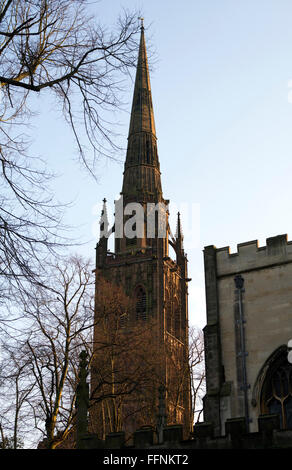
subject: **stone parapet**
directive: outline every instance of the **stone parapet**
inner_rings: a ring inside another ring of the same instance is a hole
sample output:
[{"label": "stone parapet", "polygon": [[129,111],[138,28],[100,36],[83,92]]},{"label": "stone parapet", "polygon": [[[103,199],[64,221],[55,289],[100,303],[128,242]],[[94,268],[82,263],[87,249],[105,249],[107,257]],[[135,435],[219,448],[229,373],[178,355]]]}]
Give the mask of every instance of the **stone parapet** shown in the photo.
[{"label": "stone parapet", "polygon": [[243,243],[237,244],[237,252],[231,254],[229,246],[221,248],[215,248],[216,252],[217,277],[225,276],[268,267],[275,265],[292,262],[292,241],[288,241],[286,234],[272,237],[266,239],[266,245],[261,247],[258,244],[258,240],[254,240]]},{"label": "stone parapet", "polygon": [[83,436],[86,443],[82,448],[92,449],[96,448],[113,449],[269,449],[267,448],[276,449],[281,448],[292,449],[292,430],[279,430],[279,416],[274,414],[269,415],[260,415],[258,419],[259,432],[246,432],[245,418],[243,417],[228,419],[225,424],[225,436],[214,437],[214,424],[207,422],[196,423],[192,432],[188,440],[182,440],[182,427],[178,425],[165,426],[163,434],[163,442],[158,444],[156,437],[156,433],[154,429],[146,426],[138,430],[134,434],[134,445],[128,445],[125,441],[123,432],[109,434],[104,441],[100,441],[92,434],[92,442],[90,442],[90,435]]},{"label": "stone parapet", "polygon": [[165,427],[163,434],[164,442],[172,443],[173,442],[179,442],[183,440],[183,426],[178,424],[179,425],[172,425]]},{"label": "stone parapet", "polygon": [[134,447],[137,448],[147,448],[152,445],[153,445],[154,441],[154,430],[150,427],[144,427],[134,432]]},{"label": "stone parapet", "polygon": [[107,434],[104,444],[104,448],[113,449],[119,449],[124,447],[125,443],[125,433],[123,432],[118,432],[114,433],[110,433],[108,436]]}]

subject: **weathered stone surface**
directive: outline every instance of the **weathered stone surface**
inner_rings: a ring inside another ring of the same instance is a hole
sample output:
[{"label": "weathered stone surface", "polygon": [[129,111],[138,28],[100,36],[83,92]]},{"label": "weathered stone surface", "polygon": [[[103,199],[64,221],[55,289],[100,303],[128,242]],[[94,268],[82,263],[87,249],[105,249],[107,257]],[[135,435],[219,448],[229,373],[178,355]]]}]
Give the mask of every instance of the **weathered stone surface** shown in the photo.
[{"label": "weathered stone surface", "polygon": [[[232,390],[228,401],[220,397],[221,409],[224,409],[224,419],[245,415],[244,400],[243,377],[239,318],[239,302],[234,280],[236,275],[241,274],[244,279],[244,289],[242,293],[242,305],[244,324],[245,348],[246,354],[245,359],[248,387],[247,391],[249,416],[251,420],[249,429],[254,432],[258,430],[258,416],[269,411],[263,408],[261,397],[261,392],[267,371],[270,359],[281,347],[283,352],[288,342],[292,337],[292,323],[291,319],[292,303],[292,242],[288,242],[286,234],[274,237],[268,238],[264,247],[259,247],[256,240],[239,244],[237,253],[230,253],[229,247],[218,249],[209,246],[205,248],[206,293],[207,305],[207,325],[205,329],[206,343],[212,352],[206,354],[206,370],[211,378],[207,380],[207,396],[205,413],[210,421],[209,406],[214,406],[208,396],[215,386],[217,376],[215,372],[217,367],[214,363],[214,358],[221,356],[221,364],[224,371],[224,382],[232,383]],[[209,334],[218,317],[218,330],[220,330],[220,340],[216,340]],[[214,274],[209,274],[211,264],[210,259],[212,251],[215,252],[216,261],[212,261]],[[214,287],[210,288],[211,281]],[[217,314],[215,307],[217,301]]]},{"label": "weathered stone surface", "polygon": [[167,442],[171,443],[172,442],[178,442],[182,440],[183,440],[183,426],[181,425],[170,425],[165,428],[163,432],[164,441]]},{"label": "weathered stone surface", "polygon": [[125,433],[123,432],[118,432],[116,433],[111,433],[106,436],[105,444],[105,448],[112,449],[118,449],[124,447],[125,441]]},{"label": "weathered stone surface", "polygon": [[152,445],[154,441],[154,433],[153,429],[149,427],[148,429],[146,428],[140,429],[134,432],[134,446],[137,448],[146,448]]}]

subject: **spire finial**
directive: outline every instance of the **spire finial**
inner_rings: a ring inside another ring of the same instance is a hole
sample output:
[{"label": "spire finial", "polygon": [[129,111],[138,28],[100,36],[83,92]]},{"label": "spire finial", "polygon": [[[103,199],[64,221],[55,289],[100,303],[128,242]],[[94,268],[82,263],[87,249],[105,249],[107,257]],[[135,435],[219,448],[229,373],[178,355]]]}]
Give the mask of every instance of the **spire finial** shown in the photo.
[{"label": "spire finial", "polygon": [[144,29],[144,18],[142,17],[138,17],[138,18],[141,22],[141,29]]}]

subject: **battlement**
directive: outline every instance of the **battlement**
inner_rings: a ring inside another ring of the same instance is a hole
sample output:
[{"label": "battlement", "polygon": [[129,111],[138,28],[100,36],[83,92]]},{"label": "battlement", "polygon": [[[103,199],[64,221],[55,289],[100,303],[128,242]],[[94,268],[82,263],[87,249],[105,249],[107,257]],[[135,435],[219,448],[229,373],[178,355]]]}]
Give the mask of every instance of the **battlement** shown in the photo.
[{"label": "battlement", "polygon": [[266,239],[266,246],[259,247],[258,240],[254,240],[238,244],[237,247],[237,252],[231,254],[229,246],[217,249],[216,247],[206,247],[205,250],[213,249],[216,253],[217,276],[224,276],[267,267],[292,262],[292,241],[288,241],[287,234],[271,237]]},{"label": "battlement", "polygon": [[279,449],[281,448],[292,449],[292,430],[280,430],[280,426],[279,415],[275,414],[269,415],[260,415],[258,419],[258,425],[259,431],[251,433],[246,432],[246,421],[244,417],[228,419],[225,424],[225,435],[218,437],[214,437],[214,428],[212,423],[202,422],[195,424],[193,431],[187,440],[183,440],[182,425],[174,425],[166,426],[163,431],[163,441],[158,443],[156,430],[146,426],[134,432],[132,443],[126,443],[124,432],[112,433],[106,437],[105,441],[98,440],[95,435],[86,435],[82,440],[82,448],[89,449],[164,449],[268,449]]}]

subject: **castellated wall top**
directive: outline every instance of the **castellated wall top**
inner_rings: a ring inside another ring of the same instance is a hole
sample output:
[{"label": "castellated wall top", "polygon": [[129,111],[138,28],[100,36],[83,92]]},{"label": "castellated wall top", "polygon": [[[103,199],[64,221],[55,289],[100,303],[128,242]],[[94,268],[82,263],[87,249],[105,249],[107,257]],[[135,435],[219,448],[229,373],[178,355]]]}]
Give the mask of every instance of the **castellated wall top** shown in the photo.
[{"label": "castellated wall top", "polygon": [[228,275],[230,275],[263,268],[292,262],[292,241],[288,241],[287,234],[271,237],[266,239],[266,246],[258,247],[258,240],[248,241],[248,242],[237,244],[237,252],[231,254],[229,246],[217,249],[216,250],[217,274],[218,277]]}]

